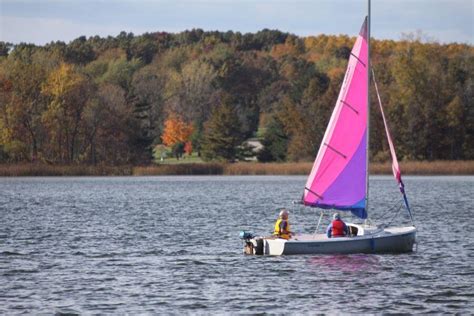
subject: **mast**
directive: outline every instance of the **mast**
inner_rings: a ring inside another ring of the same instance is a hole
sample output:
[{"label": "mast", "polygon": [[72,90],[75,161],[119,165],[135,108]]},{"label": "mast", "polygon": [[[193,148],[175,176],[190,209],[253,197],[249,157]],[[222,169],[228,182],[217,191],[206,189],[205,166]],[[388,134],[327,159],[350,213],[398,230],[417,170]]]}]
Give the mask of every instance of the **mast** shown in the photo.
[{"label": "mast", "polygon": [[367,65],[367,123],[366,146],[366,173],[367,171],[366,178],[366,198],[365,209],[368,214],[369,198],[369,158],[370,150],[369,152],[370,124],[370,75],[371,75],[370,71],[371,67],[370,60],[370,36],[371,14],[371,0],[368,0],[368,5],[367,28],[367,42],[368,46]]}]

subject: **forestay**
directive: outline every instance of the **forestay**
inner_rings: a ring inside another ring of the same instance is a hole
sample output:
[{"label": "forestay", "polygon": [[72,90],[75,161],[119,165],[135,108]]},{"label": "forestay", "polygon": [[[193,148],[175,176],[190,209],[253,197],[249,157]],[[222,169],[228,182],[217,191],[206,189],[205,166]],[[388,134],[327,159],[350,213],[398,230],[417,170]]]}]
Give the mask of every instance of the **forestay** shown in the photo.
[{"label": "forestay", "polygon": [[393,142],[391,136],[385,116],[377,84],[375,78],[375,73],[372,68],[372,76],[374,83],[377,95],[379,106],[383,120],[386,133],[387,139],[389,145],[392,161],[392,171],[394,176],[396,180],[399,185],[400,191],[402,193],[405,204],[408,212],[413,223],[413,219],[409,205],[408,200],[406,196],[404,188],[404,184],[401,177],[401,173]]}]

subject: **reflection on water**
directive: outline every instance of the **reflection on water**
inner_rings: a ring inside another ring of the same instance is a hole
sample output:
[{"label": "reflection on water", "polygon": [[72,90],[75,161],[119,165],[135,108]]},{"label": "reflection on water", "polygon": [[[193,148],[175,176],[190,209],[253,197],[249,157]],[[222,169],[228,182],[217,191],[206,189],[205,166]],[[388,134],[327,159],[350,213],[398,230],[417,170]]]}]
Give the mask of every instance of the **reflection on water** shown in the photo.
[{"label": "reflection on water", "polygon": [[308,261],[308,263],[323,272],[348,272],[346,273],[354,272],[356,273],[362,271],[376,272],[380,268],[379,262],[379,258],[377,255],[357,254],[351,255],[328,255],[311,257]]},{"label": "reflection on water", "polygon": [[[408,196],[415,212],[419,243],[418,252],[398,255],[337,255],[268,257],[244,256],[238,234],[239,230],[251,230],[260,235],[271,232],[280,207],[290,207],[292,229],[302,233],[314,232],[320,213],[313,209],[290,205],[291,201],[300,196],[306,177],[268,177],[259,177],[27,178],[0,178],[0,314],[50,314],[54,313],[113,314],[176,314],[265,313],[313,314],[317,312],[366,314],[391,313],[469,313],[473,311],[474,247],[472,200],[473,177],[409,177],[405,179]],[[396,184],[391,177],[373,177],[371,181],[371,217],[377,218],[400,199]],[[322,225],[328,225],[328,215]]]}]

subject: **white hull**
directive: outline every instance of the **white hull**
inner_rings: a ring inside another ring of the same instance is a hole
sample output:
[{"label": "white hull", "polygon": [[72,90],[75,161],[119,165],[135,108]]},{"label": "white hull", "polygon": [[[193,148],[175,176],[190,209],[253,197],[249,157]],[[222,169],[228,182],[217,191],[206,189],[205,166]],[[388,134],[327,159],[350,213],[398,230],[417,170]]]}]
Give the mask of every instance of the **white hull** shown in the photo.
[{"label": "white hull", "polygon": [[344,254],[367,253],[403,253],[413,251],[413,247],[416,237],[416,228],[412,226],[406,227],[395,227],[382,229],[378,229],[374,227],[367,227],[352,224],[350,225],[358,228],[359,232],[356,236],[349,237],[327,238],[325,234],[305,234],[297,235],[289,240],[278,238],[267,237],[261,238],[259,244],[257,242],[259,238],[255,238],[249,241],[253,244],[253,254],[274,255],[316,254]]}]

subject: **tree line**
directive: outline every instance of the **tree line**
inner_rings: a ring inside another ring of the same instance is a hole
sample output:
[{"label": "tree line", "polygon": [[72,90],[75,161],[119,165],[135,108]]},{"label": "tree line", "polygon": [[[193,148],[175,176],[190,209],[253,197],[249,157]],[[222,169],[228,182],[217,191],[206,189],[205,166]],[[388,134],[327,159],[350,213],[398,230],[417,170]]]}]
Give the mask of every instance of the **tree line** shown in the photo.
[{"label": "tree line", "polygon": [[[153,151],[169,146],[179,156],[184,152],[197,152],[203,159],[233,161],[243,158],[250,151],[243,141],[251,137],[259,137],[265,148],[258,153],[259,161],[304,161],[314,159],[339,92],[354,37],[325,35],[301,37],[275,30],[263,30],[257,33],[211,32],[196,29],[175,34],[159,32],[140,35],[122,32],[116,37],[80,37],[67,44],[59,41],[44,45],[0,43],[0,162],[41,161],[56,164],[141,164],[151,162]],[[474,48],[466,44],[441,44],[408,37],[399,41],[373,39],[371,56],[381,95],[399,156],[408,160],[474,159]],[[371,159],[381,161],[388,158],[388,147],[384,135],[382,122],[373,96],[371,116]]]}]

